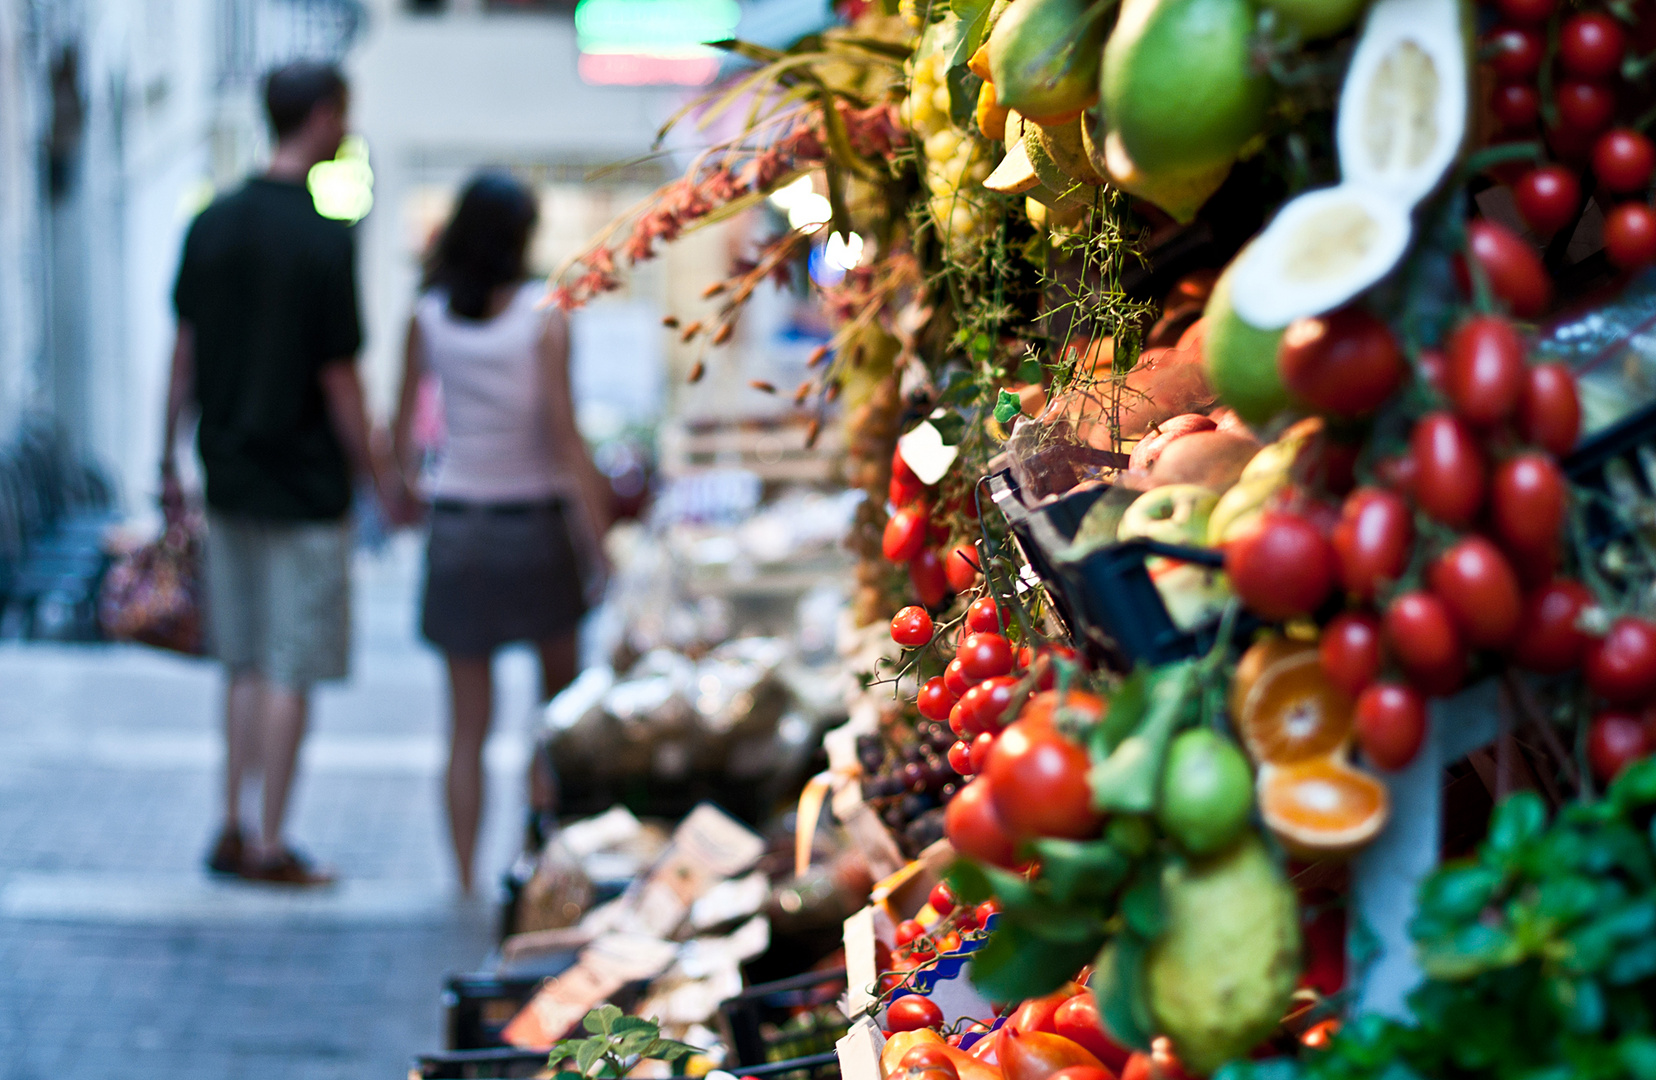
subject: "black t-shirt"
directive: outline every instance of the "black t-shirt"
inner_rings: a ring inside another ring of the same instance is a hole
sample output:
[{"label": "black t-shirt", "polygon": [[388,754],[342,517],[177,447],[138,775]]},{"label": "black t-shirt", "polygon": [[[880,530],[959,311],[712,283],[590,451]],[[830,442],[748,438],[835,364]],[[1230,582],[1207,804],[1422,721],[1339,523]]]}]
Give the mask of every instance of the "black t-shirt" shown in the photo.
[{"label": "black t-shirt", "polygon": [[318,372],[331,362],[352,362],[361,345],[352,235],[346,225],[320,216],[303,184],[256,178],[210,205],[190,227],[174,292],[176,312],[194,329],[195,396],[200,412],[198,443],[206,474],[206,497],[212,508],[251,517],[278,520],[330,520],[344,515],[353,494],[348,464],[328,418]]}]

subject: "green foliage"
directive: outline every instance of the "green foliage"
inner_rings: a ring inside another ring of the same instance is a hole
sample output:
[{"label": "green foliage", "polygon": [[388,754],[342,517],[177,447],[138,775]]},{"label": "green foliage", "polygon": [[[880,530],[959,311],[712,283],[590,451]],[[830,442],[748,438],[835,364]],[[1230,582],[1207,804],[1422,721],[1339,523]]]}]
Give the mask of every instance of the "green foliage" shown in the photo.
[{"label": "green foliage", "polygon": [[557,1080],[593,1080],[626,1076],[643,1058],[675,1063],[697,1052],[697,1048],[684,1043],[660,1037],[660,1028],[656,1021],[625,1015],[616,1005],[604,1004],[590,1011],[583,1020],[583,1026],[589,1034],[586,1038],[560,1040],[551,1050],[548,1065],[554,1067],[574,1062],[574,1069],[564,1068],[557,1073]]}]

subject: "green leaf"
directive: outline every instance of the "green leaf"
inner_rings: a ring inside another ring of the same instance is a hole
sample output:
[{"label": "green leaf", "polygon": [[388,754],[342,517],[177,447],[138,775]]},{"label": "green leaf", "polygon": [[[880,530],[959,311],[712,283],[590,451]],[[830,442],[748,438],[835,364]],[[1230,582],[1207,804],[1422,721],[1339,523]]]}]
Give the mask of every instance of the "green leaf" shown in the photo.
[{"label": "green leaf", "polygon": [[1099,900],[1112,896],[1126,878],[1131,864],[1125,855],[1106,840],[1081,842],[1069,840],[1045,838],[1036,841],[1034,845],[1040,859],[1041,875],[1056,900],[1067,902],[1088,899]]},{"label": "green leaf", "polygon": [[1484,849],[1486,860],[1492,856],[1497,863],[1509,866],[1529,846],[1540,838],[1546,826],[1546,808],[1539,795],[1530,791],[1522,791],[1509,796],[1496,808],[1491,821]]},{"label": "green leaf", "polygon": [[1021,413],[1022,405],[1019,396],[1015,393],[1005,389],[1000,389],[993,413],[995,420],[1002,425],[1008,424]]},{"label": "green leaf", "polygon": [[1568,1030],[1581,1035],[1592,1035],[1602,1031],[1606,1018],[1606,1004],[1602,990],[1595,980],[1588,979],[1576,980],[1558,979],[1552,981],[1554,998],[1562,1011],[1565,1025]]},{"label": "green leaf", "polygon": [[644,1057],[670,1062],[701,1052],[699,1048],[685,1043],[667,1039],[655,1039],[643,1053]]},{"label": "green leaf", "polygon": [[1098,939],[1078,944],[1056,942],[1034,935],[1026,927],[1004,921],[980,950],[971,955],[971,981],[987,998],[1000,1001],[1017,1001],[1050,993],[1060,987],[1092,956],[1098,945]]},{"label": "green leaf", "polygon": [[1142,1052],[1149,1052],[1151,1039],[1157,1027],[1148,1005],[1143,968],[1146,947],[1143,941],[1127,934],[1119,935],[1102,949],[1096,959],[1092,987],[1101,1019],[1109,1034],[1120,1044]]},{"label": "green leaf", "polygon": [[1474,920],[1494,898],[1505,878],[1499,871],[1480,865],[1463,863],[1447,865],[1426,880],[1420,890],[1413,932],[1418,936],[1426,937],[1449,932],[1453,925]]},{"label": "green leaf", "polygon": [[1125,813],[1149,813],[1155,808],[1165,752],[1173,733],[1191,718],[1189,709],[1195,700],[1195,666],[1191,660],[1157,670],[1149,695],[1149,702],[1145,715],[1136,732],[1122,741],[1105,761],[1094,766],[1089,776],[1095,807],[1101,810]]},{"label": "green leaf", "polygon": [[966,424],[964,416],[957,412],[949,412],[931,422],[937,430],[942,441],[946,445],[958,445],[964,436]]},{"label": "green leaf", "polygon": [[621,1016],[612,1023],[610,1030],[611,1034],[616,1035],[632,1031],[647,1030],[653,1035],[659,1033],[659,1025],[655,1022],[646,1018],[630,1016]]},{"label": "green leaf", "polygon": [[977,99],[984,81],[962,64],[949,68],[945,79],[949,90],[951,120],[956,127],[968,129],[973,121]]},{"label": "green leaf", "polygon": [[1126,678],[1111,697],[1103,722],[1094,729],[1090,749],[1094,762],[1102,762],[1142,722],[1149,703],[1150,676],[1146,668],[1138,667]]},{"label": "green leaf", "polygon": [[581,1080],[581,1074],[572,1070],[561,1070],[554,1074],[553,1080]]},{"label": "green leaf", "polygon": [[964,29],[960,35],[949,59],[949,67],[965,64],[982,43],[988,28],[992,0],[950,0],[950,8],[959,18]]},{"label": "green leaf", "polygon": [[1630,1076],[1635,1080],[1656,1080],[1656,1035],[1642,1034],[1633,1034],[1622,1037],[1617,1046],[1618,1057]]},{"label": "green leaf", "polygon": [[646,1028],[630,1030],[623,1033],[618,1032],[615,1050],[617,1056],[626,1057],[642,1054],[657,1040],[658,1031],[652,1024]]},{"label": "green leaf", "polygon": [[1617,953],[1603,969],[1604,981],[1613,986],[1624,986],[1645,980],[1656,974],[1656,938],[1651,938],[1631,945]]},{"label": "green leaf", "polygon": [[981,866],[967,859],[958,859],[948,868],[945,875],[958,901],[964,904],[974,906],[991,898],[994,894],[993,887],[988,877]]},{"label": "green leaf", "polygon": [[1483,972],[1512,966],[1522,960],[1522,951],[1512,935],[1501,929],[1476,923],[1462,928],[1445,938],[1421,944],[1419,960],[1423,969],[1430,978],[1452,981],[1466,979]]},{"label": "green leaf", "polygon": [[593,1067],[604,1054],[607,1048],[606,1043],[601,1040],[594,1039],[585,1041],[575,1055],[578,1070],[583,1075],[590,1075]]},{"label": "green leaf", "polygon": [[1120,911],[1129,929],[1136,935],[1147,941],[1153,941],[1160,936],[1165,926],[1165,917],[1161,884],[1161,868],[1153,863],[1143,867],[1123,895],[1120,904]]},{"label": "green leaf", "polygon": [[1607,793],[1609,800],[1622,812],[1656,803],[1656,757],[1646,757],[1630,766],[1612,782]]}]

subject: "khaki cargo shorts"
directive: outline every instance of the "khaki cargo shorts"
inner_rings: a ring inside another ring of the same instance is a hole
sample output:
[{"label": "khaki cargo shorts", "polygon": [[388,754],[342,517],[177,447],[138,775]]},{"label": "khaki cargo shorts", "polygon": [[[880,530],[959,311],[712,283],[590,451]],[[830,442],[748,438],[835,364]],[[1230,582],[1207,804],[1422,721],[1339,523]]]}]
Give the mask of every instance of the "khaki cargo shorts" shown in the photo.
[{"label": "khaki cargo shorts", "polygon": [[350,564],[352,537],[349,522],[277,522],[209,512],[206,569],[208,627],[211,652],[236,674],[253,671],[279,686],[301,691],[318,682],[341,679],[348,675],[350,644]]}]

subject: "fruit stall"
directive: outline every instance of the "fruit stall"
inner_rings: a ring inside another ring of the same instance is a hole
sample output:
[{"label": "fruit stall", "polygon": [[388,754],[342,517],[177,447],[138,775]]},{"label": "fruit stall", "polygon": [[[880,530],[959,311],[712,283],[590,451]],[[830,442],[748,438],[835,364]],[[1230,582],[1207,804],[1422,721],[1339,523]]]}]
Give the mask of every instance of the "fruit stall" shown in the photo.
[{"label": "fruit stall", "polygon": [[[1656,1077],[1656,208],[1656,11],[1626,0],[848,0],[837,24],[782,51],[726,41],[728,76],[669,125],[703,141],[685,172],[573,258],[551,293],[567,309],[607,291],[681,234],[744,214],[774,222],[705,293],[707,314],[667,322],[698,354],[691,380],[713,367],[757,288],[815,294],[833,325],[798,388],[752,387],[793,398],[808,446],[832,432],[857,503],[848,546],[857,563],[838,656],[858,677],[796,811],[798,876],[825,835],[858,852],[874,882],[843,927],[844,1022],[835,1064],[847,1080],[1103,1080],[1113,1077]],[[631,1070],[638,1056],[560,1045],[553,1066],[586,1077]],[[743,1076],[751,1061],[693,1056]]]}]

